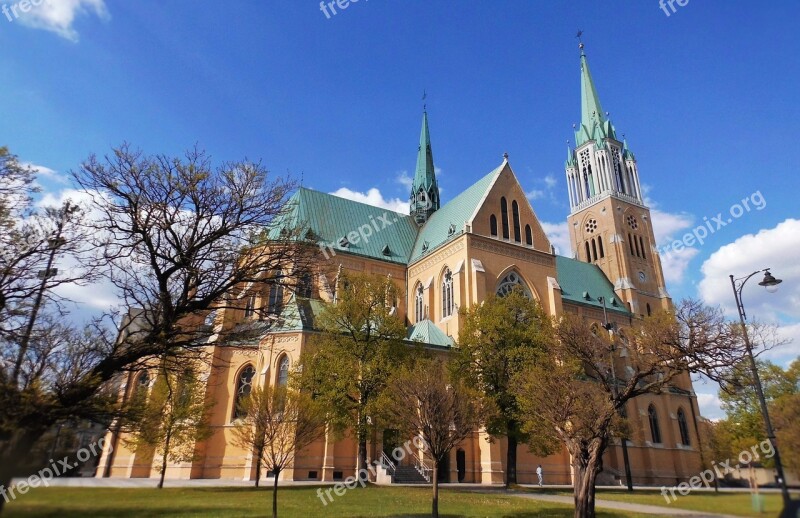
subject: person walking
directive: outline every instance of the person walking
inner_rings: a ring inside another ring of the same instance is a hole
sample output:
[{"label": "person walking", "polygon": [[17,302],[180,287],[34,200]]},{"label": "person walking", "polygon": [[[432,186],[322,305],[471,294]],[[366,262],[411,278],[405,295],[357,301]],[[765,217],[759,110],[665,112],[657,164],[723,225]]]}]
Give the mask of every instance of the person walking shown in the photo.
[{"label": "person walking", "polygon": [[543,472],[541,464],[539,464],[536,470],[536,472],[538,479],[538,483],[539,487],[543,487]]}]

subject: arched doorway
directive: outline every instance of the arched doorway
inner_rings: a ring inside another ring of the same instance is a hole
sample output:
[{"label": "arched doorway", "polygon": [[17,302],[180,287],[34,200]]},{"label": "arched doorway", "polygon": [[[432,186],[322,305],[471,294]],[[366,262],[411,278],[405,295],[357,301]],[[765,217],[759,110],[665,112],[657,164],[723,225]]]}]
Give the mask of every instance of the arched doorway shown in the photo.
[{"label": "arched doorway", "polygon": [[460,483],[464,481],[466,472],[466,455],[464,449],[458,449],[456,453],[457,470],[458,482]]}]

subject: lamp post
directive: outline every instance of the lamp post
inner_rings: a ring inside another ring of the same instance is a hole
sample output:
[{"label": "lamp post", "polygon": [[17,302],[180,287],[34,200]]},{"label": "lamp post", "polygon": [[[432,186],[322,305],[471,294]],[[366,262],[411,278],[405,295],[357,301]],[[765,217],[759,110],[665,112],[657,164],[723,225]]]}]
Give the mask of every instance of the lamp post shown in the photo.
[{"label": "lamp post", "polygon": [[742,290],[747,281],[757,274],[764,273],[764,279],[758,284],[765,287],[768,292],[774,293],[782,280],[774,278],[768,268],[756,271],[745,277],[736,280],[733,275],[729,275],[737,304],[743,335],[758,399],[764,420],[767,437],[773,448],[775,465],[785,507],[789,506],[791,502],[777,445],[774,431],[771,424],[767,406],[757,368],[746,326],[746,315],[742,300]]},{"label": "lamp post", "polygon": [[[627,439],[624,435],[621,439],[621,443],[626,480],[627,490],[631,492],[633,491],[632,477],[628,452],[627,447]],[[615,370],[613,354],[615,349],[613,339],[610,354],[610,367],[613,383],[613,394],[616,399],[617,396],[617,382]],[[607,313],[605,302],[605,298],[601,296],[597,300],[603,304],[604,322],[603,328],[613,335],[614,324],[609,323]],[[626,417],[623,407],[621,413],[623,417]]]}]

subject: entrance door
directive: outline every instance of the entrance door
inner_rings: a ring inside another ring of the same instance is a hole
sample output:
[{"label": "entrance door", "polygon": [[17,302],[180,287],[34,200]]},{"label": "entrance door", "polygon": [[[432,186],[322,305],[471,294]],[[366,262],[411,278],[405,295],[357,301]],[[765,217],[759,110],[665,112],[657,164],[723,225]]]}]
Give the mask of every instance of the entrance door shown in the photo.
[{"label": "entrance door", "polygon": [[457,468],[458,482],[460,483],[464,481],[466,472],[466,457],[464,449],[458,449],[456,454]]}]

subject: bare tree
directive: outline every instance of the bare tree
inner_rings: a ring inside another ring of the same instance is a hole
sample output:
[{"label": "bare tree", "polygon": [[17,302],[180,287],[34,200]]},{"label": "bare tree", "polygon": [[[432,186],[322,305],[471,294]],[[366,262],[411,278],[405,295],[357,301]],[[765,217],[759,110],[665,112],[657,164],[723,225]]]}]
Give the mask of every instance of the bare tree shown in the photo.
[{"label": "bare tree", "polygon": [[[72,177],[91,201],[86,208],[92,219],[68,206],[42,215],[29,226],[33,229],[24,233],[25,200],[30,198],[30,182],[13,183],[19,201],[13,214],[3,202],[4,221],[13,221],[20,251],[36,250],[23,258],[6,259],[8,246],[0,250],[0,285],[3,334],[0,392],[3,410],[0,416],[0,484],[8,484],[21,455],[55,423],[69,416],[108,415],[110,383],[120,372],[139,369],[174,351],[201,351],[215,331],[222,339],[226,330],[200,325],[213,307],[237,307],[242,286],[259,281],[271,272],[300,272],[313,254],[299,229],[300,223],[287,220],[287,201],[294,184],[286,178],[272,178],[260,164],[247,161],[214,165],[202,151],[192,150],[183,157],[147,156],[124,145],[102,160],[92,155]],[[96,260],[108,265],[103,274],[117,289],[122,301],[121,313],[138,312],[141,318],[123,321],[122,340],[113,339],[100,327],[90,337],[82,331],[70,332],[68,343],[53,349],[47,342],[56,343],[54,336],[44,339],[44,307],[56,299],[53,289],[69,277],[53,272],[56,261],[78,243],[92,245]],[[81,221],[81,230],[92,235],[79,241],[53,232],[61,222],[71,228]],[[24,368],[35,365],[48,365],[29,376]],[[20,169],[15,160],[4,159],[0,163]],[[288,287],[295,276],[280,277]],[[40,310],[33,310],[41,292]],[[33,353],[41,355],[37,362],[30,359]],[[8,177],[20,177],[17,169]],[[146,321],[133,327],[133,321]]]},{"label": "bare tree", "polygon": [[258,486],[262,465],[273,474],[272,506],[273,518],[277,518],[278,514],[277,496],[279,475],[284,470],[293,466],[296,457],[303,449],[325,435],[325,413],[323,407],[307,394],[284,386],[256,388],[241,402],[240,410],[243,415],[235,424],[234,435],[239,446],[254,451],[256,458],[256,487]]},{"label": "bare tree", "polygon": [[386,412],[391,424],[411,435],[417,435],[423,439],[426,452],[433,459],[432,482],[433,487],[432,504],[432,517],[438,518],[439,514],[438,507],[439,485],[438,474],[439,467],[453,449],[473,433],[482,422],[480,398],[478,393],[470,389],[460,380],[451,379],[446,369],[440,360],[420,360],[412,367],[403,367],[390,384],[385,395],[387,401]]},{"label": "bare tree", "polygon": [[[541,454],[551,453],[559,442],[564,444],[571,455],[574,475],[575,517],[595,517],[595,483],[597,474],[602,470],[602,458],[612,436],[626,436],[626,422],[621,416],[628,401],[645,394],[657,394],[676,383],[678,377],[692,372],[701,373],[714,380],[721,380],[740,361],[745,351],[738,328],[725,321],[720,310],[709,308],[694,301],[685,301],[680,304],[674,313],[660,313],[636,323],[623,341],[619,334],[609,335],[601,328],[575,315],[565,314],[557,325],[557,340],[552,340],[548,351],[517,376],[514,384],[526,428],[532,438],[531,446]],[[611,352],[623,348],[628,357],[610,356]]]}]

